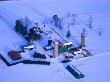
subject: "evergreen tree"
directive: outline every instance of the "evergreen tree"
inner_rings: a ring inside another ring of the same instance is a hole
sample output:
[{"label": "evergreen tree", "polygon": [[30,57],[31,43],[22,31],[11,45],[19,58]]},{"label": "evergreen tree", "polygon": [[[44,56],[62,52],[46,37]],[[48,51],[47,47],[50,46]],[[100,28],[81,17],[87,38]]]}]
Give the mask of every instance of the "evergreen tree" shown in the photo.
[{"label": "evergreen tree", "polygon": [[27,27],[25,25],[25,28],[20,20],[17,20],[16,23],[15,27],[15,31],[23,35],[23,36],[26,35],[27,35]]},{"label": "evergreen tree", "polygon": [[20,32],[23,36],[28,34],[27,29],[27,27],[23,27]]},{"label": "evergreen tree", "polygon": [[20,20],[18,20],[16,21],[15,30],[16,32],[20,32],[23,26],[24,25],[22,25]]}]

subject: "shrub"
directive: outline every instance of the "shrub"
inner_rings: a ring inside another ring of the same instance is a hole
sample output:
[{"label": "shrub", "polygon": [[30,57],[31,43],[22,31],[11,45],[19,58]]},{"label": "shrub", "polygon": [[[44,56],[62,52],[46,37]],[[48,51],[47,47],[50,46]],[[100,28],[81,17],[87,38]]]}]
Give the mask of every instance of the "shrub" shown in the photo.
[{"label": "shrub", "polygon": [[44,61],[34,61],[28,60],[24,60],[23,63],[26,64],[41,64],[46,65],[50,65],[50,62]]},{"label": "shrub", "polygon": [[31,41],[38,40],[42,37],[41,36],[40,34],[29,33],[27,37],[25,37],[27,41]]},{"label": "shrub", "polygon": [[33,56],[35,58],[39,58],[46,59],[46,58],[45,54],[36,53],[36,51]]},{"label": "shrub", "polygon": [[63,60],[62,63],[67,63],[71,61],[72,60]]}]

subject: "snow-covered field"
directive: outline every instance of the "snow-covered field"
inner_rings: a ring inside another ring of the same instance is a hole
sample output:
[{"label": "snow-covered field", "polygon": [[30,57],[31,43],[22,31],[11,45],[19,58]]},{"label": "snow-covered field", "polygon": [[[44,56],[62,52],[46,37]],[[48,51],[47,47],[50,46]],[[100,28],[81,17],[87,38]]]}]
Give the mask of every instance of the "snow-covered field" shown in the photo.
[{"label": "snow-covered field", "polygon": [[[58,63],[53,63],[49,66],[37,65],[29,65],[19,64],[15,66],[9,67],[7,67],[0,59],[0,69],[1,67],[0,74],[0,81],[7,82],[15,82],[13,81],[20,82],[57,82],[55,81],[62,82],[108,82],[110,81],[109,76],[110,76],[110,72],[109,71],[110,67],[108,62],[110,57],[109,54],[107,56],[106,53],[110,53],[110,40],[109,36],[110,32],[109,33],[110,27],[109,29],[110,23],[109,24],[110,18],[110,1],[108,0],[79,0],[44,0],[46,1],[40,0],[22,0],[18,1],[5,1],[0,2],[0,53],[3,54],[7,59],[7,52],[14,49],[19,51],[20,46],[26,44],[26,42],[23,37],[16,33],[13,29],[15,24],[15,20],[19,19],[20,18],[24,18],[26,15],[33,23],[38,22],[41,27],[44,29],[42,30],[48,30],[53,32],[51,36],[53,40],[54,39],[60,39],[57,34],[54,33],[51,28],[53,28],[59,33],[60,33],[63,38],[64,39],[69,40],[65,37],[67,29],[67,23],[68,23],[72,22],[72,18],[67,15],[75,14],[76,15],[75,20],[76,21],[74,25],[70,25],[70,30],[72,34],[71,40],[76,44],[80,44],[80,34],[82,33],[82,29],[85,28],[86,32],[86,38],[87,36],[86,43],[86,47],[94,56],[90,58],[85,58],[70,62],[74,65],[77,66],[80,71],[83,72],[86,77],[86,78],[80,80],[76,80],[63,66],[62,64]],[[50,18],[56,14],[63,20],[63,24],[64,28],[63,30],[58,29],[53,25],[49,22]],[[48,37],[43,37],[45,38],[41,41],[36,42],[37,48],[40,52],[48,54],[52,54],[52,52],[51,51],[45,52],[42,48],[45,44]],[[92,28],[88,28],[87,24],[89,20],[88,20],[91,16],[93,17],[93,21]],[[100,37],[99,34],[100,30],[102,31],[102,35]],[[44,22],[46,24],[46,28],[43,28],[43,27]],[[105,55],[99,55],[101,54],[105,54]]]},{"label": "snow-covered field", "polygon": [[15,82],[13,81],[20,82],[35,82],[33,81],[40,82],[57,82],[55,81],[60,82],[74,82],[72,81],[77,82],[105,82],[103,81],[109,82],[110,80],[109,75],[110,77],[110,73],[109,71],[110,67],[108,61],[109,63],[110,54],[106,55],[96,56],[89,58],[84,59],[77,61],[72,61],[71,64],[72,64],[78,68],[86,77],[83,79],[78,80],[73,77],[64,67],[63,65],[57,62],[56,63],[52,63],[50,66],[40,65],[29,65],[19,64],[11,67],[7,67],[3,61],[0,61],[0,69],[1,67],[0,74],[1,74],[0,77],[0,81],[9,82]]}]

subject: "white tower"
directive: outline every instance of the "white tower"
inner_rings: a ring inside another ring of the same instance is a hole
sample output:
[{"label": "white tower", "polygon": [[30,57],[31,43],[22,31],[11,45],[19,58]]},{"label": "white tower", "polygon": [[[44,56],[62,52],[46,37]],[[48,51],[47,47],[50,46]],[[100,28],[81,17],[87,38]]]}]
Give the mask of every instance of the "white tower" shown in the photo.
[{"label": "white tower", "polygon": [[85,46],[85,33],[82,33],[81,36],[81,48],[84,48]]},{"label": "white tower", "polygon": [[59,42],[57,41],[55,41],[54,46],[54,57],[58,57],[58,46]]}]

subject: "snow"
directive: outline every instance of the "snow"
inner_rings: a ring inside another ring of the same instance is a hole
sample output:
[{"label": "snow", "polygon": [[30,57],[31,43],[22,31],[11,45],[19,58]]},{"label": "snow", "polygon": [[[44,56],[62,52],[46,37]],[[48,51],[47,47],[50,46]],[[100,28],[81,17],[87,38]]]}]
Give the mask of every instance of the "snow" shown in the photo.
[{"label": "snow", "polygon": [[[0,27],[1,25],[0,32],[0,37],[1,35],[0,40],[0,45],[1,49],[0,47],[0,53],[5,55],[3,56],[9,60],[9,57],[7,55],[8,52],[12,50],[20,50],[20,46],[24,44],[26,42],[23,38],[22,39],[20,35],[19,37],[18,34],[17,35],[15,31],[14,31],[8,26],[0,20]],[[8,61],[11,62],[11,61],[12,60]]]},{"label": "snow", "polygon": [[89,82],[87,81],[92,82],[101,82],[108,81],[106,82],[110,81],[109,76],[110,76],[110,72],[109,71],[110,67],[108,62],[109,62],[110,55],[109,54],[105,54],[103,55],[95,56],[88,58],[77,61],[72,61],[71,63],[75,66],[85,75],[86,75],[86,80],[85,78],[84,82]]},{"label": "snow", "polygon": [[87,58],[82,60],[76,61],[72,61],[71,63],[77,68],[87,77],[85,78],[80,80],[76,80],[64,67],[63,65],[57,62],[52,63],[50,66],[38,65],[29,65],[19,64],[15,66],[9,67],[6,66],[3,62],[4,61],[0,61],[0,68],[3,68],[0,72],[1,73],[0,78],[1,81],[8,82],[16,81],[17,82],[28,82],[32,81],[31,82],[35,81],[44,82],[52,82],[50,81],[54,82],[58,81],[59,82],[74,82],[72,81],[79,82],[95,82],[100,81],[98,82],[110,81],[109,77],[110,75],[110,73],[108,72],[110,68],[109,64],[108,64],[110,56],[109,56],[110,54],[106,55],[96,56],[89,58]]},{"label": "snow", "polygon": [[[110,76],[110,72],[108,72],[110,68],[109,64],[108,64],[110,56],[109,57],[110,47],[110,41],[109,37],[110,31],[109,33],[110,27],[109,29],[110,23],[109,24],[110,18],[110,1],[108,0],[82,0],[84,1],[78,0],[44,0],[46,1],[40,0],[19,0],[15,1],[12,1],[0,2],[0,52],[9,62],[13,62],[12,61],[7,55],[7,53],[11,50],[20,50],[20,46],[21,46],[27,43],[26,42],[24,38],[20,35],[15,32],[13,28],[14,28],[15,22],[18,19],[28,17],[32,23],[32,26],[34,26],[34,23],[38,22],[43,31],[45,31],[45,34],[42,34],[42,40],[33,43],[36,45],[36,52],[44,53],[48,59],[52,61],[52,63],[50,66],[36,65],[29,65],[19,64],[11,67],[7,67],[4,63],[4,62],[0,60],[0,68],[2,68],[2,70],[0,70],[1,75],[0,76],[0,81],[7,82],[15,82],[13,81],[20,82],[32,82],[36,81],[41,82],[57,82],[55,81],[62,82],[92,82],[108,82],[110,81],[109,76]],[[47,51],[43,50],[43,47],[47,45],[47,42],[49,38],[54,39],[52,40],[58,39],[63,43],[71,41],[76,46],[80,44],[80,35],[82,32],[83,27],[84,29],[85,27],[86,37],[87,37],[86,42],[86,48],[94,55],[88,58],[84,58],[81,54],[80,56],[75,56],[76,61],[75,59],[69,64],[72,64],[76,66],[86,77],[86,78],[80,80],[76,80],[65,68],[62,63],[56,62],[54,62],[58,60],[52,60],[47,56],[49,55],[53,55],[53,51]],[[60,17],[63,22],[63,24],[62,22],[64,28],[62,30],[56,27],[51,23],[50,22],[53,15],[54,15],[57,14],[59,18]],[[91,15],[93,18],[93,28],[89,29],[87,25],[90,20]],[[68,24],[72,35],[70,39],[66,39],[66,33],[68,29]],[[75,15],[75,21],[73,21],[72,13],[73,14]],[[99,34],[100,29],[102,31],[102,35],[100,37]],[[46,26],[44,29],[44,24],[46,24]],[[48,33],[51,31],[50,35]],[[23,55],[26,56],[28,55]],[[81,59],[78,58],[80,57]]]}]

